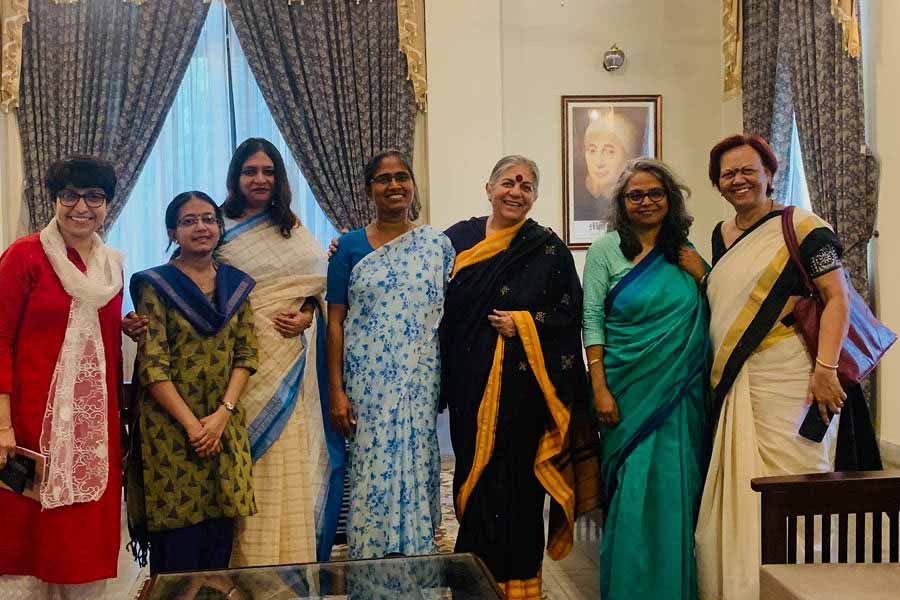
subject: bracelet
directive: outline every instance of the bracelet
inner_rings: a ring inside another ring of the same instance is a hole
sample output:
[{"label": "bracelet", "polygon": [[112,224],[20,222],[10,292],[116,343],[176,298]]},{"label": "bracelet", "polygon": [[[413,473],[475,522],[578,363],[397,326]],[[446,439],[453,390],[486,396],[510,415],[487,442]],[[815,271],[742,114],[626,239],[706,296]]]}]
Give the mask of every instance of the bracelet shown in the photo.
[{"label": "bracelet", "polygon": [[231,599],[237,591],[237,587],[233,586],[227,593],[225,596],[225,600],[231,600]]},{"label": "bracelet", "polygon": [[0,431],[5,431],[14,429],[13,428],[13,426],[11,424],[10,426],[0,427]]},{"label": "bracelet", "polygon": [[592,365],[601,361],[603,359],[601,358],[595,358],[588,361],[588,367],[592,366]]},{"label": "bracelet", "polygon": [[816,356],[815,361],[816,363],[828,369],[834,370],[838,370],[839,364],[836,364],[832,365],[824,362],[817,357]]}]

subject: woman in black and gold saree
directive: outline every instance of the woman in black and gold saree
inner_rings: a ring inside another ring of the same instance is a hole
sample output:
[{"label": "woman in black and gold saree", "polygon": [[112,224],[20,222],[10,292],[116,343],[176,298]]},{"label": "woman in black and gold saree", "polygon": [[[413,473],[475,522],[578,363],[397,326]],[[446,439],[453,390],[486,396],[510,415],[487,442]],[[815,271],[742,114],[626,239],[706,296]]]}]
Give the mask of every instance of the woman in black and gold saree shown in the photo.
[{"label": "woman in black and gold saree", "polygon": [[588,413],[588,390],[580,338],[582,291],[571,253],[555,233],[526,217],[537,196],[539,171],[531,159],[512,155],[497,162],[486,188],[493,214],[457,223],[446,231],[458,252],[441,325],[442,404],[449,405],[451,434],[456,461],[454,496],[460,528],[455,550],[474,553],[483,559],[509,598],[540,598],[544,536],[543,509],[546,493],[552,497],[547,551],[554,560],[564,557],[571,548],[576,516],[599,505],[598,438]]}]

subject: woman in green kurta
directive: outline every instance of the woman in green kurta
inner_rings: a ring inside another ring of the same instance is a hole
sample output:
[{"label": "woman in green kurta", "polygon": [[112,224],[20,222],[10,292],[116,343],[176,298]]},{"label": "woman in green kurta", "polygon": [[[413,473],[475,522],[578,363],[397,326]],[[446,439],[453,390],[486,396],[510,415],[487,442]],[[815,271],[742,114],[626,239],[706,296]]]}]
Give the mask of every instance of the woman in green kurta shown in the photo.
[{"label": "woman in green kurta", "polygon": [[137,552],[149,544],[151,572],[227,568],[230,555],[235,517],[252,515],[256,510],[252,484],[250,450],[244,414],[239,405],[240,394],[258,363],[252,310],[248,299],[254,280],[239,270],[215,263],[212,256],[221,236],[221,211],[209,197],[197,191],[178,195],[166,211],[166,223],[171,237],[180,247],[170,263],[133,275],[130,288],[138,313],[149,318],[148,330],[139,343],[135,374],[140,385],[137,400],[139,434],[134,436],[134,459],[129,466],[127,495],[130,527]]},{"label": "woman in green kurta", "polygon": [[595,241],[587,255],[584,273],[584,339],[602,437],[602,472],[608,504],[601,546],[601,595],[605,600],[657,598],[695,600],[697,596],[696,571],[693,552],[693,532],[702,483],[708,436],[705,399],[708,346],[708,312],[700,287],[707,267],[687,240],[689,221],[683,201],[688,191],[662,162],[640,159],[628,164],[614,192],[616,230]]}]

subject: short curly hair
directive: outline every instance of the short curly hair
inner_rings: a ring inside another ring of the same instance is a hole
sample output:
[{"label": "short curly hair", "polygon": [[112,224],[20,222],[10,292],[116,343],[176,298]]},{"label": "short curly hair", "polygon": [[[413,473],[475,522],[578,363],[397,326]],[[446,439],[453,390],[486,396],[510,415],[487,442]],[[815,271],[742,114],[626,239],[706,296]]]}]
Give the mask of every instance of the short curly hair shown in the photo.
[{"label": "short curly hair", "polygon": [[104,190],[108,200],[112,200],[115,196],[117,181],[115,169],[110,162],[93,156],[85,155],[71,155],[53,163],[49,168],[45,181],[46,186],[50,193],[51,203],[56,201],[58,193],[68,186],[83,188],[99,187]]}]

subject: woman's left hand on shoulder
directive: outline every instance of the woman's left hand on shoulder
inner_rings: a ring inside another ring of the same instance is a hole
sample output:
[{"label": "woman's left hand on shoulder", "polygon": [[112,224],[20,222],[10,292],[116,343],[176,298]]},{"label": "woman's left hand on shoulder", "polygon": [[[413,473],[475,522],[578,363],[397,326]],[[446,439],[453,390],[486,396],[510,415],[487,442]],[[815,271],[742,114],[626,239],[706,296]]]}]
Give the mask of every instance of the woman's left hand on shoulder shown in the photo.
[{"label": "woman's left hand on shoulder", "polygon": [[826,424],[830,422],[828,415],[828,410],[835,414],[840,413],[847,396],[843,389],[837,376],[836,370],[817,365],[810,379],[807,400],[807,406],[815,401],[822,419]]},{"label": "woman's left hand on shoulder", "polygon": [[291,338],[296,337],[312,325],[313,313],[301,311],[295,311],[293,312],[285,312],[277,313],[273,319],[273,324],[277,332],[285,338]]},{"label": "woman's left hand on shoulder", "polygon": [[503,311],[494,309],[494,314],[487,317],[492,327],[499,333],[505,337],[509,338],[517,336],[517,328],[515,323],[510,315],[509,311]]},{"label": "woman's left hand on shoulder", "polygon": [[707,271],[705,262],[698,252],[692,247],[686,245],[681,247],[679,254],[679,267],[690,275],[698,282],[703,278]]}]

